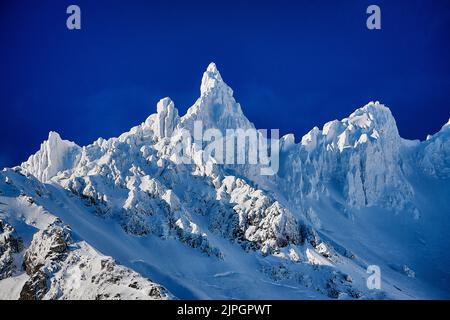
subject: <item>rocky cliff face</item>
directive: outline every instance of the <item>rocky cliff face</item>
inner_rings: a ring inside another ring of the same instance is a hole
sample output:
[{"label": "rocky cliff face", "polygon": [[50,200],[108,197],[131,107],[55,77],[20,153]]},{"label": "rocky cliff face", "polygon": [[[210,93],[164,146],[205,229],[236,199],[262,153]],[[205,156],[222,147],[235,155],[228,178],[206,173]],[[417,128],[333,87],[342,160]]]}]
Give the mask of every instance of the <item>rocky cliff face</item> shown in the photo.
[{"label": "rocky cliff face", "polygon": [[0,221],[0,280],[12,276],[17,269],[15,255],[19,253],[23,250],[23,243],[22,239],[18,236],[13,227],[1,220]]}]

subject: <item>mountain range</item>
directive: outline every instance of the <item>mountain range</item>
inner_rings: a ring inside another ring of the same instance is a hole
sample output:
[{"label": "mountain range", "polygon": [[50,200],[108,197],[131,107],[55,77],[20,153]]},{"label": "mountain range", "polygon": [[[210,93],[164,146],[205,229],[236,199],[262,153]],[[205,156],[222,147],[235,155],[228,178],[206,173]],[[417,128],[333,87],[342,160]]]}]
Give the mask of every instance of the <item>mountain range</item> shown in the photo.
[{"label": "mountain range", "polygon": [[[279,168],[275,175],[260,175],[260,165],[222,165],[212,157],[202,162],[203,150],[192,140],[182,154],[193,161],[186,163],[177,162],[177,148],[185,131],[193,133],[196,122],[202,121],[204,128],[224,133],[229,129],[255,129],[233,96],[233,91],[223,80],[215,64],[211,63],[203,75],[198,99],[182,117],[169,97],[157,102],[156,111],[143,122],[118,137],[98,140],[84,147],[62,139],[58,133],[51,132],[38,151],[19,166],[0,171],[0,299],[450,299],[450,120],[440,130],[423,141],[407,140],[400,137],[395,120],[389,108],[378,102],[370,102],[342,120],[334,120],[313,129],[298,140],[291,133],[279,138]],[[368,287],[368,266],[377,266],[380,271],[381,288]]]}]

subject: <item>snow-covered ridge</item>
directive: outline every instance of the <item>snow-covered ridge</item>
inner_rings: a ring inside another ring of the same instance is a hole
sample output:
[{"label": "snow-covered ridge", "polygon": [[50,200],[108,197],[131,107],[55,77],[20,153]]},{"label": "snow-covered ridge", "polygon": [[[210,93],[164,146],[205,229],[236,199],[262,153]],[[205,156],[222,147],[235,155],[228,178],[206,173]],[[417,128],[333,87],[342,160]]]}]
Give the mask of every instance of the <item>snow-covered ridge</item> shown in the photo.
[{"label": "snow-covered ridge", "polygon": [[143,299],[156,300],[172,298],[170,294],[163,288],[143,278],[137,273],[118,265],[112,258],[103,256],[83,241],[76,243],[71,240],[71,231],[57,220],[44,230],[40,230],[34,235],[30,246],[24,254],[24,264],[26,272],[30,277],[25,283],[20,294],[20,298],[25,300],[48,299]]},{"label": "snow-covered ridge", "polygon": [[417,147],[416,156],[413,158],[418,162],[420,170],[423,170],[427,175],[436,176],[443,178],[450,178],[450,119],[442,128],[439,132],[431,136]]},{"label": "snow-covered ridge", "polygon": [[386,139],[389,143],[398,144],[399,136],[395,121],[389,109],[378,102],[371,102],[359,109],[340,121],[336,120],[326,123],[321,131],[316,127],[303,137],[301,143],[306,150],[310,151],[319,144],[322,143],[327,150],[337,150],[342,153],[346,148],[355,148],[370,141],[381,139]]},{"label": "snow-covered ridge", "polygon": [[287,153],[283,171],[291,181],[286,188],[292,190],[291,195],[296,200],[308,195],[318,198],[318,192],[326,192],[337,191],[345,198],[348,205],[359,207],[369,206],[378,204],[393,209],[403,208],[408,205],[413,195],[413,191],[403,174],[401,149],[402,143],[393,117],[389,109],[378,102],[370,102],[365,106],[358,109],[346,118],[329,122],[324,125],[322,130],[316,127],[303,137],[300,144],[297,148],[291,148]]}]

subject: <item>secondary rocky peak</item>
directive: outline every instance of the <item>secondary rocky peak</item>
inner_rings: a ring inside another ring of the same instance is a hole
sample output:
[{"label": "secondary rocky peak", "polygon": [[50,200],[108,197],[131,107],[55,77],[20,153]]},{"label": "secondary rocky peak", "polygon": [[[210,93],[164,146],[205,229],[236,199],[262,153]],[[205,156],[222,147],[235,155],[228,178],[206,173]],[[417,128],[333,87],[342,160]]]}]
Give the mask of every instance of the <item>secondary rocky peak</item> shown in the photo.
[{"label": "secondary rocky peak", "polygon": [[321,130],[315,127],[301,139],[301,144],[306,150],[310,151],[315,150],[318,145],[328,150],[339,150],[341,153],[344,149],[351,148],[355,148],[370,141],[378,141],[384,145],[389,145],[389,148],[397,149],[400,143],[400,138],[395,120],[389,108],[378,102],[370,102],[362,107],[357,109],[347,117],[341,120],[334,120],[326,123]]},{"label": "secondary rocky peak", "polygon": [[24,169],[35,176],[35,177],[44,182],[49,180],[59,172],[71,168],[76,160],[81,148],[73,142],[67,140],[63,140],[57,132],[50,131],[47,140],[42,143],[39,151],[35,154],[29,157],[29,159],[21,165]]}]

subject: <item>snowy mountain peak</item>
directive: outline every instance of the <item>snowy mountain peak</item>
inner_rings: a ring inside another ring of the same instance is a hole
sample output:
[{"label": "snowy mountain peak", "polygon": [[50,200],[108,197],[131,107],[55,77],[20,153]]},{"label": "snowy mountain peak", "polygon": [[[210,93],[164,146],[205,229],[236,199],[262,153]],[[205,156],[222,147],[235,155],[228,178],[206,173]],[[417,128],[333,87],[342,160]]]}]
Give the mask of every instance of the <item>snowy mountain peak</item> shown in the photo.
[{"label": "snowy mountain peak", "polygon": [[64,140],[61,139],[61,137],[58,133],[54,131],[50,131],[48,137],[48,142],[51,143],[57,143]]},{"label": "snowy mountain peak", "polygon": [[[449,272],[426,261],[444,261],[448,266],[450,246],[441,236],[446,234],[450,221],[444,213],[449,212],[450,142],[450,119],[441,131],[422,143],[407,143],[400,138],[394,118],[389,108],[378,102],[370,102],[343,119],[327,122],[322,129],[315,127],[296,144],[293,133],[280,138],[280,170],[273,176],[261,176],[250,165],[236,166],[202,161],[195,140],[184,139],[182,129],[193,130],[195,121],[201,121],[203,129],[214,128],[221,130],[254,128],[212,62],[203,74],[200,97],[181,119],[174,103],[168,96],[157,102],[156,111],[143,122],[116,138],[98,140],[81,148],[52,131],[37,152],[19,167],[0,171],[0,298],[67,299],[148,298],[152,299],[181,298],[339,298],[346,299],[448,297]],[[381,291],[368,290],[364,276],[368,264],[378,265],[383,271]],[[182,156],[192,161],[183,164],[175,160]]]},{"label": "snowy mountain peak", "polygon": [[[389,108],[378,102],[370,102],[340,121],[336,120],[326,123],[321,131],[317,126],[301,138],[300,153],[297,160],[289,159],[288,166],[294,163],[291,175],[295,175],[300,172],[306,179],[318,184],[311,190],[321,190],[321,185],[324,181],[323,176],[332,176],[339,181],[347,181],[339,187],[347,202],[354,207],[361,207],[379,204],[391,208],[403,208],[408,205],[413,195],[412,188],[404,176],[401,165],[401,151],[402,141],[399,135],[395,120]],[[315,169],[302,169],[302,152],[308,155],[308,160]],[[387,196],[386,190],[394,190]],[[329,187],[335,190],[336,186]],[[307,192],[311,192],[308,186]]]},{"label": "snowy mountain peak", "polygon": [[389,108],[378,102],[370,102],[362,107],[357,109],[347,117],[340,121],[334,120],[326,123],[321,130],[316,127],[314,128],[302,138],[301,144],[306,150],[311,151],[315,149],[317,145],[325,144],[325,149],[338,149],[341,153],[344,149],[351,148],[355,148],[370,141],[386,142],[396,149],[400,142],[400,138],[395,120]]},{"label": "snowy mountain peak", "polygon": [[377,101],[375,102],[372,101],[364,106],[356,110],[347,118],[342,121],[359,128],[367,129],[372,127],[377,128],[385,126],[396,127],[395,121],[389,108],[382,104]]},{"label": "snowy mountain peak", "polygon": [[203,75],[200,90],[201,96],[205,96],[212,91],[219,91],[227,94],[231,96],[233,95],[232,89],[227,85],[226,85],[221,76],[220,72],[219,72],[215,63],[211,62],[208,66],[206,70]]},{"label": "snowy mountain peak", "polygon": [[195,121],[202,121],[204,128],[216,128],[222,130],[240,128],[245,129],[254,127],[245,116],[242,111],[240,104],[236,102],[233,96],[233,91],[223,80],[215,64],[210,63],[202,78],[200,90],[201,95],[192,107],[188,109],[186,115],[182,117],[181,122],[184,128],[191,129]]},{"label": "snowy mountain peak", "polygon": [[213,62],[211,62],[208,66],[206,71],[209,72],[213,73],[217,73],[220,76],[219,72],[215,63]]},{"label": "snowy mountain peak", "polygon": [[67,140],[63,140],[58,133],[51,131],[49,134],[48,139],[42,143],[39,151],[35,154],[29,157],[29,159],[21,165],[24,169],[35,176],[42,181],[48,181],[59,172],[72,167],[79,153],[80,147],[73,142]]}]

